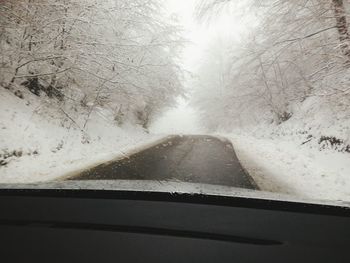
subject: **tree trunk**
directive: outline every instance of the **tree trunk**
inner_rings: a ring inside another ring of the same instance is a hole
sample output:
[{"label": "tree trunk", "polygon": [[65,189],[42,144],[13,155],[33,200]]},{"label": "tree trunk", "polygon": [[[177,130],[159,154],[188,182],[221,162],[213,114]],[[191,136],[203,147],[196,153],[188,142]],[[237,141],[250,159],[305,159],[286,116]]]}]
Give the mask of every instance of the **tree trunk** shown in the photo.
[{"label": "tree trunk", "polygon": [[347,59],[347,63],[349,63],[350,61],[350,36],[349,34],[347,21],[345,7],[343,1],[344,0],[332,0],[333,7],[334,9],[334,13],[336,21],[336,25],[339,35],[339,37],[341,49],[343,53],[346,57]]}]

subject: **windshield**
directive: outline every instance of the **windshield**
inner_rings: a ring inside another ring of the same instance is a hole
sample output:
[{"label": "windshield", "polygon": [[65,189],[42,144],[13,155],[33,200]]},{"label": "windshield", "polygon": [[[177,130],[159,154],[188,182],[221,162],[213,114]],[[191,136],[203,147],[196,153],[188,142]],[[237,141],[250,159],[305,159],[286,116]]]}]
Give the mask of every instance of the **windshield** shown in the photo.
[{"label": "windshield", "polygon": [[257,196],[275,196],[285,200],[293,197],[312,202],[319,200],[350,202],[350,58],[349,3],[341,0],[269,0],[265,1],[247,0],[238,1],[228,0],[66,0],[60,1],[0,0],[0,188],[16,187],[20,188],[37,187],[43,188],[76,187],[80,189],[129,189],[169,191],[232,195],[238,192],[253,193]]}]

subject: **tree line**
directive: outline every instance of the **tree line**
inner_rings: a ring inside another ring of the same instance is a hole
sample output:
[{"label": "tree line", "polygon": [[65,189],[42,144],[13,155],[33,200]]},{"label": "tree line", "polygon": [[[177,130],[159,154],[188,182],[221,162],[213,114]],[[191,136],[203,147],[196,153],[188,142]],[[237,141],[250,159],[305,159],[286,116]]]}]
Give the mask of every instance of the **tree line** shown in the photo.
[{"label": "tree line", "polygon": [[117,125],[129,122],[147,127],[152,119],[163,109],[175,103],[175,98],[183,93],[182,80],[182,71],[176,60],[183,41],[180,36],[178,26],[164,16],[161,3],[155,0],[44,0],[2,0],[0,6],[0,85],[19,95],[24,89],[52,104],[65,109],[68,116],[77,111],[85,116],[85,126],[92,112],[99,108],[109,111]]},{"label": "tree line", "polygon": [[[251,30],[239,43],[225,42],[213,40],[208,50],[216,50],[216,54],[205,56],[198,71],[199,75],[198,88],[195,94],[195,105],[201,110],[203,121],[210,129],[240,127],[262,123],[272,123],[278,125],[288,120],[297,113],[299,108],[311,98],[317,98],[318,107],[328,106],[336,111],[349,110],[350,100],[350,80],[349,76],[350,58],[350,36],[348,26],[348,3],[341,0],[269,0],[263,1],[251,0],[245,2],[245,12],[253,14],[255,26]],[[236,5],[237,1],[223,0],[203,0],[198,7],[198,17],[202,19],[214,16],[228,5]]]}]

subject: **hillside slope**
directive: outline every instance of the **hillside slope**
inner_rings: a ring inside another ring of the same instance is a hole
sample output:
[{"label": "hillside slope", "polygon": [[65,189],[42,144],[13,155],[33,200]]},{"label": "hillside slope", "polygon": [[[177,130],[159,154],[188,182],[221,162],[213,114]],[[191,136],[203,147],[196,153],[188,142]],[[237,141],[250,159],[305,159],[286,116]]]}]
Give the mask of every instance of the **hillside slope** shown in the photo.
[{"label": "hillside slope", "polygon": [[151,142],[161,137],[147,134],[142,128],[129,125],[119,127],[113,123],[113,118],[105,111],[98,109],[91,114],[84,130],[80,130],[85,123],[87,113],[79,111],[73,114],[70,108],[69,115],[65,110],[65,106],[46,102],[44,97],[38,97],[28,92],[23,94],[24,98],[19,98],[6,89],[0,88],[0,183],[26,183],[51,180],[84,167],[122,155],[129,149]]}]

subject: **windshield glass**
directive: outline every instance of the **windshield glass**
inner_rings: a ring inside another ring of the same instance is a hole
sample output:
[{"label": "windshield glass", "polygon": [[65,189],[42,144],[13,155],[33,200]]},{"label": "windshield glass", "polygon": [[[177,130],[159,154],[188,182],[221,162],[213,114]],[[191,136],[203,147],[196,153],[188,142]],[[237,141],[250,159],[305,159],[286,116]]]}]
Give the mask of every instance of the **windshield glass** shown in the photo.
[{"label": "windshield glass", "polygon": [[237,1],[231,0],[53,0],[45,1],[23,0],[1,0],[0,8],[0,188],[14,187],[25,188],[34,184],[41,188],[72,187],[103,189],[130,189],[232,194],[238,191],[264,196],[268,193],[287,199],[291,196],[305,200],[350,201],[350,58],[349,3],[341,0],[268,0],[264,1],[248,0]]}]

